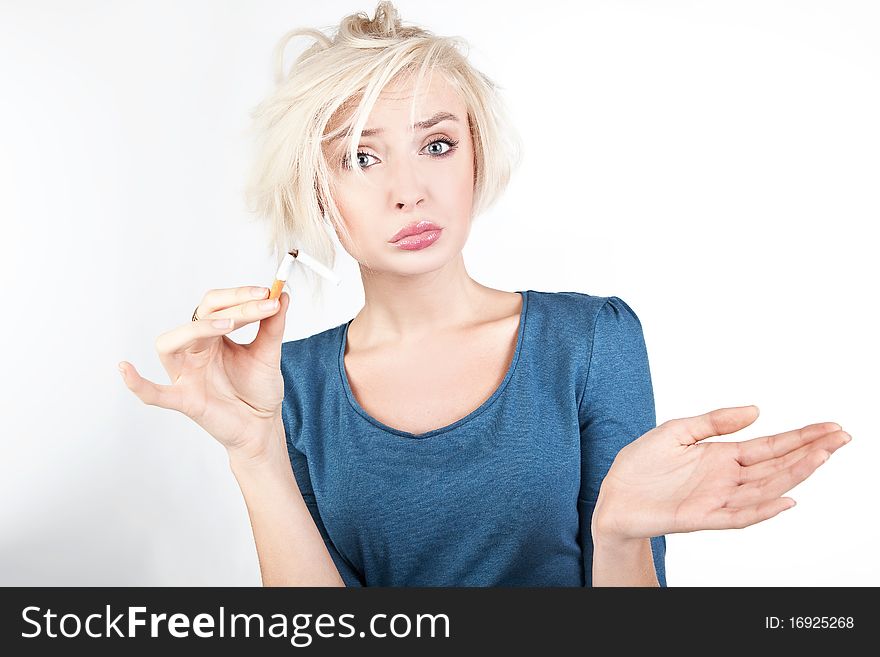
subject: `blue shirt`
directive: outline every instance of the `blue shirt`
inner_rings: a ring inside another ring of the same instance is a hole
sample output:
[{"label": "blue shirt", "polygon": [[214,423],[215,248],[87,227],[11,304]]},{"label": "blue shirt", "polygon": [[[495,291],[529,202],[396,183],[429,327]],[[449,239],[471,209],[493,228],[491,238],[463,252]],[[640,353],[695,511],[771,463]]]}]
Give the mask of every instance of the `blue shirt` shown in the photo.
[{"label": "blue shirt", "polygon": [[[370,416],[356,400],[349,385],[343,359],[349,322],[305,338],[282,343],[281,367],[285,390],[282,413],[293,472],[310,512],[343,579],[347,586],[592,586],[591,520],[600,485],[620,448],[656,426],[652,381],[641,324],[633,310],[618,297],[599,297],[577,292],[548,292],[521,290],[523,300],[515,352],[505,378],[490,397],[466,416],[446,426],[419,435],[395,429]],[[658,582],[665,587],[665,536],[650,538]]]}]

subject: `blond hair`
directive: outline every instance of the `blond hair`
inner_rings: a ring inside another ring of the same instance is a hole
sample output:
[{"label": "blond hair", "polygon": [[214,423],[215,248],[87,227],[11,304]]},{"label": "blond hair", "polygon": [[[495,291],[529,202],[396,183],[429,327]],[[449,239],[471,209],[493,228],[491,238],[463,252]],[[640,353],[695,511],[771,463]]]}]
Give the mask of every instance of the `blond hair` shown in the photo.
[{"label": "blond hair", "polygon": [[[426,73],[440,72],[464,101],[474,149],[474,194],[471,220],[491,206],[506,188],[512,173],[521,160],[521,141],[511,126],[496,84],[467,61],[467,43],[459,37],[438,36],[420,27],[403,25],[392,2],[380,1],[372,19],[362,12],[344,17],[332,36],[313,28],[297,28],[284,35],[275,48],[275,90],[251,112],[257,147],[246,189],[248,208],[269,224],[269,250],[278,262],[291,248],[301,248],[331,268],[335,265],[335,250],[330,232],[334,227],[348,237],[348,231],[331,193],[330,172],[321,146],[344,133],[343,145],[351,162],[355,162],[357,145],[371,110],[382,89],[393,80],[416,73],[417,89]],[[298,36],[312,36],[316,41],[298,56],[288,71],[284,71],[284,52],[290,40]],[[356,104],[353,116],[330,132],[326,130],[337,112],[346,112]],[[355,175],[364,175],[360,167],[354,166]],[[416,92],[410,112],[414,117]]]}]

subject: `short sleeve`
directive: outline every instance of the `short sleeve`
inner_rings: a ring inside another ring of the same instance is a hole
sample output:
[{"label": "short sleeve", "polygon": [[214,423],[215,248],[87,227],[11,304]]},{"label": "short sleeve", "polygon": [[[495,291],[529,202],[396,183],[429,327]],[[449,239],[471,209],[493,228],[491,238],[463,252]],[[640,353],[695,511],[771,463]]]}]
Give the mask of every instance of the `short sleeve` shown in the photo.
[{"label": "short sleeve", "polygon": [[286,419],[288,415],[283,412],[287,446],[288,452],[294,475],[303,498],[334,562],[344,582],[347,587],[364,587],[364,581],[352,564],[340,554],[330,538],[320,514],[312,486],[306,455],[294,446]]},{"label": "short sleeve", "polygon": [[[586,383],[579,407],[581,446],[581,483],[578,504],[586,586],[592,586],[593,545],[591,531],[591,522],[600,487],[618,452],[626,445],[657,426],[651,375],[641,322],[629,305],[617,297],[609,297],[599,310],[595,320]],[[650,538],[656,573],[660,586],[666,587],[665,559],[666,545],[665,535]]]}]

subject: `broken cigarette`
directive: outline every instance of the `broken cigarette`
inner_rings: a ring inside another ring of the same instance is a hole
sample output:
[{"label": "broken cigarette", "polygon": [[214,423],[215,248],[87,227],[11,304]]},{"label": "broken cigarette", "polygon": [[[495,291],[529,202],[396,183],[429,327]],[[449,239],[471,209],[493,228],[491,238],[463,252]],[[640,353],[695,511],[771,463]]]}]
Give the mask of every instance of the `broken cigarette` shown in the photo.
[{"label": "broken cigarette", "polygon": [[295,262],[300,262],[305,266],[313,271],[317,274],[338,286],[342,279],[325,266],[301,250],[293,249],[283,259],[277,271],[272,285],[270,289],[269,299],[275,299],[280,297],[282,290],[292,271]]}]

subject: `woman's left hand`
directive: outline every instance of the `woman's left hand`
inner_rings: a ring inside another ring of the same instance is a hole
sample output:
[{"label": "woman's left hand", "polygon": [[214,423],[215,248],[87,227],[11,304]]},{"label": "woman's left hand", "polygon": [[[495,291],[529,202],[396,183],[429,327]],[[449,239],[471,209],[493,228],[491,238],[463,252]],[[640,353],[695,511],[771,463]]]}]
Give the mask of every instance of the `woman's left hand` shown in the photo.
[{"label": "woman's left hand", "polygon": [[819,423],[775,435],[738,442],[698,442],[709,437],[733,433],[753,423],[760,413],[755,406],[720,408],[703,415],[666,421],[627,445],[619,452],[601,486],[592,521],[593,536],[622,540],[709,529],[742,528],[768,519],[793,506],[794,499],[780,496],[808,478],[831,454],[850,440],[851,436],[834,423]]}]

